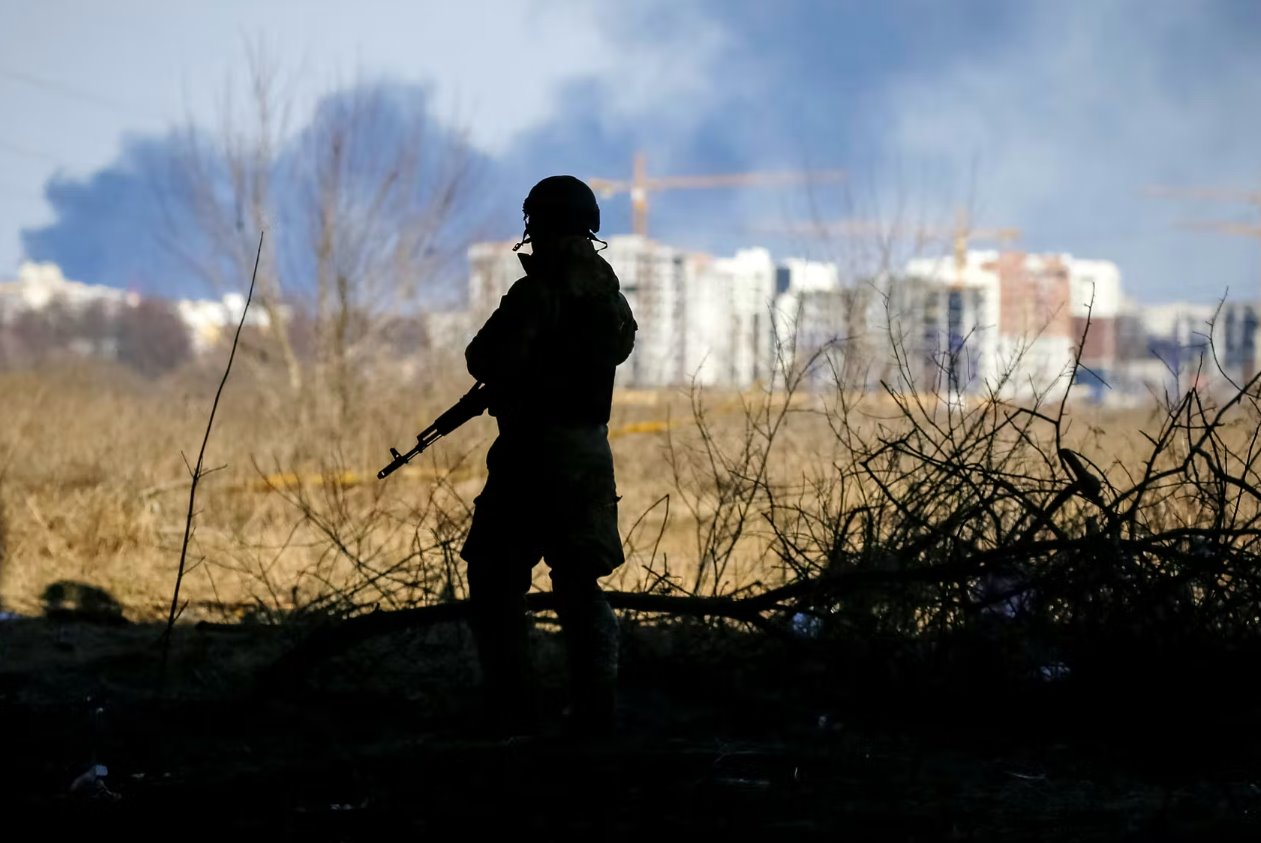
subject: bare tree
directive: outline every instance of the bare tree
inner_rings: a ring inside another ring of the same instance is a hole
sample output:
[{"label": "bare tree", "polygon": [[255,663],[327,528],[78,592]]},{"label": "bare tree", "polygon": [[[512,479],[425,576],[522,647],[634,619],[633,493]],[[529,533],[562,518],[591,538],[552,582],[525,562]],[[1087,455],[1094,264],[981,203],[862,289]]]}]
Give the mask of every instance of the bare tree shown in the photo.
[{"label": "bare tree", "polygon": [[115,324],[115,348],[118,361],[146,375],[156,375],[173,370],[188,360],[191,354],[191,344],[187,329],[169,302],[155,298],[143,298],[136,305],[119,310]]},{"label": "bare tree", "polygon": [[357,83],[323,97],[307,125],[290,132],[291,98],[284,94],[275,69],[260,49],[250,49],[246,64],[248,76],[244,108],[235,109],[231,86],[224,99],[217,133],[211,136],[191,124],[182,132],[182,161],[164,191],[168,207],[180,206],[169,218],[192,217],[196,233],[171,231],[167,239],[215,289],[227,289],[248,271],[257,230],[273,231],[275,246],[259,269],[257,303],[268,326],[264,341],[274,346],[265,356],[281,360],[291,389],[313,399],[329,395],[342,413],[354,399],[357,380],[387,349],[386,328],[401,318],[417,319],[425,287],[447,272],[465,245],[450,230],[466,209],[472,157],[463,134],[436,129],[415,89]]},{"label": "bare tree", "polygon": [[[309,246],[314,259],[314,316],[316,371],[320,386],[335,393],[343,409],[352,398],[353,372],[384,351],[399,313],[416,313],[425,280],[438,277],[462,251],[463,244],[449,234],[450,221],[458,215],[469,175],[469,161],[462,137],[454,147],[430,136],[422,113],[399,113],[390,101],[395,92],[377,87],[356,89],[322,109],[302,143],[304,149],[296,164],[305,170],[300,181],[312,191],[309,206],[317,210],[309,222]],[[383,138],[390,154],[379,155]]]},{"label": "bare tree", "polygon": [[110,317],[97,308],[89,309],[92,320],[85,320],[81,310],[57,296],[43,307],[18,310],[4,329],[9,338],[6,344],[11,362],[22,365],[83,352],[85,347],[83,328],[88,321],[97,327]]}]

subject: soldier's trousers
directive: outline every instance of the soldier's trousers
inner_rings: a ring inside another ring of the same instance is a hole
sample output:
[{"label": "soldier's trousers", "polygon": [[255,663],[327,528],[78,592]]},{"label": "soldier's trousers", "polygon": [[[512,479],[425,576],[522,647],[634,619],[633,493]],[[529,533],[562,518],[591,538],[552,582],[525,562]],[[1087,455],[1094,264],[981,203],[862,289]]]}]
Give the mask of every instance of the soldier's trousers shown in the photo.
[{"label": "soldier's trousers", "polygon": [[[615,716],[618,660],[618,628],[616,618],[594,578],[570,577],[554,568],[550,573],[566,648],[574,724],[582,731],[603,732],[612,728]],[[524,608],[524,592],[493,577],[486,578],[470,571],[469,584],[473,616],[471,621],[487,694],[487,714],[497,728],[507,730],[530,730],[535,716],[528,641],[529,625]]]},{"label": "soldier's trousers", "polygon": [[618,647],[617,621],[597,581],[623,562],[611,457],[604,428],[557,448],[529,453],[518,452],[501,438],[488,455],[490,475],[483,493],[476,499],[473,523],[462,553],[468,564],[468,580],[474,633],[492,715],[503,728],[527,727],[533,713],[524,597],[531,585],[533,568],[541,559],[547,562],[567,653],[574,721],[581,730],[602,731],[611,728],[615,712]]}]

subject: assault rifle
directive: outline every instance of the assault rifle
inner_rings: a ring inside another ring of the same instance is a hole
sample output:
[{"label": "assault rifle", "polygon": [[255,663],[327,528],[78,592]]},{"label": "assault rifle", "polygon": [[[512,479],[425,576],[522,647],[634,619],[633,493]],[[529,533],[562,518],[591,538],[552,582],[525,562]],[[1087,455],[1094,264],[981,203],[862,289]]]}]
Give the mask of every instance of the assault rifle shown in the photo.
[{"label": "assault rifle", "polygon": [[485,384],[478,382],[454,405],[443,413],[427,428],[417,436],[417,444],[405,454],[401,454],[391,446],[390,451],[393,458],[389,464],[377,473],[378,479],[383,479],[421,453],[436,440],[453,431],[468,421],[482,414],[488,408],[488,398]]}]

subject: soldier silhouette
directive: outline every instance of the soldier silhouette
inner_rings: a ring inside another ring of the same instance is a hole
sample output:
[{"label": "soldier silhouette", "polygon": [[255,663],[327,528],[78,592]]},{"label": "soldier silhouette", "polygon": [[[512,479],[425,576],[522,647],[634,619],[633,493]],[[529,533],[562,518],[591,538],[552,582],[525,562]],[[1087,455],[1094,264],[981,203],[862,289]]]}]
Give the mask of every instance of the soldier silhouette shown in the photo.
[{"label": "soldier silhouette", "polygon": [[617,621],[598,581],[624,562],[617,521],[617,498],[608,430],[615,368],[630,355],[637,326],[613,270],[592,245],[601,224],[598,205],[590,187],[571,175],[542,179],[529,193],[523,205],[525,232],[513,251],[530,242],[533,253],[519,255],[526,274],[515,282],[465,351],[468,371],[487,388],[489,410],[497,419],[499,435],[487,455],[488,479],[476,501],[472,525],[461,554],[467,562],[474,637],[483,673],[491,728],[502,734],[530,732],[536,726],[524,598],[531,585],[533,568],[542,558],[548,565],[568,660],[571,699],[569,725],[576,733],[609,733],[615,726],[618,643]]}]

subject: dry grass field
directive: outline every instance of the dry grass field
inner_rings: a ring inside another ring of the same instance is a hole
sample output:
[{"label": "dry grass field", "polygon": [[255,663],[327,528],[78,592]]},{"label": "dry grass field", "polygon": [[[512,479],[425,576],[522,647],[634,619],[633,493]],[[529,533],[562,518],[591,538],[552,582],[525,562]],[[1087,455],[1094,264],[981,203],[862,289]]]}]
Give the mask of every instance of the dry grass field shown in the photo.
[{"label": "dry grass field", "polygon": [[[470,506],[484,478],[484,455],[494,435],[493,419],[477,418],[385,482],[373,475],[388,459],[387,446],[407,446],[413,436],[467,386],[456,378],[440,383],[364,383],[351,417],[340,418],[288,398],[286,389],[243,369],[229,382],[206,456],[211,472],[201,483],[184,592],[189,617],[285,612],[304,607],[398,606],[429,602],[445,591],[461,592],[458,551]],[[214,388],[215,372],[191,370],[156,382],[105,365],[74,364],[0,375],[0,498],[3,532],[0,602],[11,611],[37,613],[50,583],[77,581],[108,591],[135,621],[164,615],[173,585],[188,503],[188,461],[194,461]],[[786,575],[776,560],[776,535],[767,516],[777,507],[845,513],[870,493],[840,479],[852,476],[855,433],[869,441],[891,436],[907,424],[888,397],[867,396],[842,409],[835,394],[698,393],[683,390],[618,393],[610,429],[618,471],[621,523],[629,561],[609,582],[623,591],[671,586],[691,592],[730,593],[757,583],[771,585]],[[1069,411],[1068,444],[1114,475],[1139,464],[1164,416],[1160,413],[1114,413],[1076,404]]]}]

